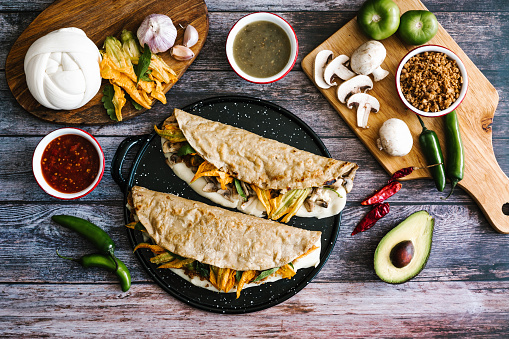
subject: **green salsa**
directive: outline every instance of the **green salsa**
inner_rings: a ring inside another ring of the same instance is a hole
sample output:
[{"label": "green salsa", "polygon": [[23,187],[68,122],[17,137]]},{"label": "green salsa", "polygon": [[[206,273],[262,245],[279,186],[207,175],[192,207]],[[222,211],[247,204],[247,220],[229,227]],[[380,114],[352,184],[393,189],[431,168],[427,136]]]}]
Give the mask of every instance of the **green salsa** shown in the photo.
[{"label": "green salsa", "polygon": [[287,64],[290,58],[291,46],[288,36],[284,30],[278,25],[268,21],[257,21],[247,25],[240,30],[233,43],[233,56],[240,69],[251,76],[263,78],[272,76],[280,72]]}]

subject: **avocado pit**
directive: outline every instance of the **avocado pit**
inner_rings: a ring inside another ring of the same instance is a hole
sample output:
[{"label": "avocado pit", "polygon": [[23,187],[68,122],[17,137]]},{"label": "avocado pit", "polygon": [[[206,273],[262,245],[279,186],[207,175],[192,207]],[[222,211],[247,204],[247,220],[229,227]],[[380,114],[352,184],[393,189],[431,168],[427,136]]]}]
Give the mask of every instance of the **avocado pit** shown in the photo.
[{"label": "avocado pit", "polygon": [[408,265],[414,257],[414,253],[415,249],[413,244],[411,240],[407,240],[399,243],[391,250],[390,255],[390,259],[393,265],[398,268],[402,268]]}]

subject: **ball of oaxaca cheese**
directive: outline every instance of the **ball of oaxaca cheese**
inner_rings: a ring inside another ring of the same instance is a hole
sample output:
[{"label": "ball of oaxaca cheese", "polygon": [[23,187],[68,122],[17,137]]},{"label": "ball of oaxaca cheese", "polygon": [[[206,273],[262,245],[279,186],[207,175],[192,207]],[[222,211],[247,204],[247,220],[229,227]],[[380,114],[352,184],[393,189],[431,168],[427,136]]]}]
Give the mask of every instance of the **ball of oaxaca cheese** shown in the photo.
[{"label": "ball of oaxaca cheese", "polygon": [[86,35],[81,29],[71,27],[54,31],[40,38],[33,43],[28,50],[24,62],[24,69],[29,90],[36,100],[42,105],[48,108],[58,110],[71,110],[81,107],[91,100],[99,90],[101,83],[100,69],[99,65],[101,58],[98,48]]}]

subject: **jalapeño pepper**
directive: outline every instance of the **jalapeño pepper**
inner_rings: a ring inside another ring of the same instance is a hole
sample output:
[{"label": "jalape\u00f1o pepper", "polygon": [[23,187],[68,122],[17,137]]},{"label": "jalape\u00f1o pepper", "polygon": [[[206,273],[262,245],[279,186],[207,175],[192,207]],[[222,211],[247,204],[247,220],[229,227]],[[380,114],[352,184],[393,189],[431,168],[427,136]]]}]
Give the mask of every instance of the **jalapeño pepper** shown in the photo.
[{"label": "jalape\u00f1o pepper", "polygon": [[131,284],[131,276],[129,271],[125,265],[122,261],[115,257],[113,258],[116,262],[109,256],[97,253],[85,255],[78,259],[71,258],[60,255],[57,250],[57,255],[62,258],[67,260],[71,260],[78,263],[85,268],[97,267],[105,269],[116,274],[120,282],[121,287],[124,292],[129,291]]},{"label": "jalape\u00f1o pepper", "polygon": [[455,187],[459,181],[463,179],[464,171],[464,150],[461,137],[457,115],[455,111],[453,111],[444,117],[445,133],[446,142],[447,162],[446,170],[447,176],[451,182],[451,191],[446,199],[452,194]]},{"label": "jalape\u00f1o pepper", "polygon": [[64,227],[73,231],[79,234],[93,244],[104,254],[109,254],[112,258],[114,253],[115,245],[113,241],[107,233],[99,227],[92,223],[84,219],[77,217],[66,215],[53,215],[52,220]]},{"label": "jalape\u00f1o pepper", "polygon": [[429,168],[430,171],[435,182],[436,188],[441,192],[444,190],[446,183],[444,160],[437,134],[433,131],[426,128],[421,118],[417,115],[420,123],[423,129],[419,137],[419,142],[427,163],[428,165],[432,165],[439,164]]}]

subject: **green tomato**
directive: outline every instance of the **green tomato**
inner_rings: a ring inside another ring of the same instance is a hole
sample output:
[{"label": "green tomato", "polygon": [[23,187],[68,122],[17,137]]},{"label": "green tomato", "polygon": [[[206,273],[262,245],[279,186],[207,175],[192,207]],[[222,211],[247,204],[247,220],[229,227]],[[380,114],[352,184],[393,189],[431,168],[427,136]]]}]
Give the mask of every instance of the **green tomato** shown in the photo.
[{"label": "green tomato", "polygon": [[412,10],[404,13],[401,17],[398,32],[401,39],[406,43],[412,45],[421,45],[432,39],[438,31],[438,22],[434,14],[425,10]]},{"label": "green tomato", "polygon": [[361,28],[367,35],[376,40],[382,40],[388,38],[397,31],[400,21],[400,11],[398,5],[391,0],[368,0],[363,5],[359,11],[357,18],[357,20]]}]

